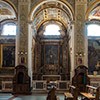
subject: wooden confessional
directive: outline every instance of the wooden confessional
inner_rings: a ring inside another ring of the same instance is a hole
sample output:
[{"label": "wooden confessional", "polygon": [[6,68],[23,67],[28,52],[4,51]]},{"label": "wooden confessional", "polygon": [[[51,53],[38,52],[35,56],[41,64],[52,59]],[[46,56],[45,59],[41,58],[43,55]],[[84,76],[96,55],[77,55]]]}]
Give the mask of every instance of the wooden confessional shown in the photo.
[{"label": "wooden confessional", "polygon": [[88,70],[88,68],[86,66],[82,65],[78,66],[75,70],[75,74],[73,78],[72,79],[72,85],[74,85],[79,91],[80,92],[85,92],[86,90],[86,85],[89,84],[90,84],[90,80],[87,74]]},{"label": "wooden confessional", "polygon": [[13,79],[13,94],[30,94],[31,93],[30,88],[30,77],[28,76],[28,72],[27,68],[23,65],[19,65],[15,67],[15,75]]}]

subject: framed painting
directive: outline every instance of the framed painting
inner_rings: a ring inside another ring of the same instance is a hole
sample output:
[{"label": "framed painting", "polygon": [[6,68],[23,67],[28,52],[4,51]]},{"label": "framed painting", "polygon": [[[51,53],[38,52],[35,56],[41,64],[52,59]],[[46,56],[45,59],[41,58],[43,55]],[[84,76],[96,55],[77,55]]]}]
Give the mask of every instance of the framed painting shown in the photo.
[{"label": "framed painting", "polygon": [[59,52],[59,46],[57,45],[45,45],[45,64],[54,64],[52,65],[57,64],[59,63],[59,54],[58,56]]},{"label": "framed painting", "polygon": [[15,65],[15,45],[10,44],[8,45],[4,45],[6,44],[2,45],[2,67],[14,67]]}]

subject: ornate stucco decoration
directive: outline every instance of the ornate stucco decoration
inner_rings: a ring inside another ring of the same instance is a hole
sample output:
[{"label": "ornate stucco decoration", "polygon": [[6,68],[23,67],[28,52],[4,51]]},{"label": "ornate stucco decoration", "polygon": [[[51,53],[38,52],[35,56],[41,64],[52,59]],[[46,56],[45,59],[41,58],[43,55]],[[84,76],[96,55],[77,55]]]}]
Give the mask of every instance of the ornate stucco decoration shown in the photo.
[{"label": "ornate stucco decoration", "polygon": [[63,24],[66,28],[67,26],[70,22],[71,21],[73,20],[73,14],[69,8],[70,7],[68,7],[64,4],[62,2],[58,1],[54,2],[56,1],[47,1],[49,2],[44,2],[42,3],[33,11],[31,16],[34,26],[36,26],[37,31],[38,29],[41,25],[47,21],[52,21],[50,20],[61,22],[59,23],[63,23]]}]

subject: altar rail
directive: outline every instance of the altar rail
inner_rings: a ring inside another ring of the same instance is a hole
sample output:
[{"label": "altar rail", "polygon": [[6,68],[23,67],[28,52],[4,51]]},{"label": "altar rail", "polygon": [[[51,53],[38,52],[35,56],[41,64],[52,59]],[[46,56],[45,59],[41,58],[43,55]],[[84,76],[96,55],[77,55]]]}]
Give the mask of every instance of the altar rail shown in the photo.
[{"label": "altar rail", "polygon": [[95,86],[95,87],[100,86],[100,75],[88,75],[90,79],[90,85]]},{"label": "altar rail", "polygon": [[39,80],[33,80],[33,91],[36,90],[48,90],[48,89],[53,87],[51,86],[55,86],[56,88],[56,90],[69,90],[69,85],[71,84],[70,81],[50,81],[48,84],[47,81],[42,80],[38,81]]},{"label": "altar rail", "polygon": [[0,75],[0,92],[12,92],[12,85],[13,75]]},{"label": "altar rail", "polygon": [[12,81],[2,81],[2,87],[1,91],[4,92],[12,92]]}]

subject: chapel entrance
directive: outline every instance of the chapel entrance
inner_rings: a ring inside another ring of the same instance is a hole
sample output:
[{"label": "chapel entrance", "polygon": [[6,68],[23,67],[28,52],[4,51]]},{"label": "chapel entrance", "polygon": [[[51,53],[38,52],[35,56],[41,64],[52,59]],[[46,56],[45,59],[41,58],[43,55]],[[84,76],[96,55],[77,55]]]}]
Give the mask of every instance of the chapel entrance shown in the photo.
[{"label": "chapel entrance", "polygon": [[[40,80],[48,80],[52,81],[61,80],[69,80],[70,78],[70,66],[69,49],[69,42],[68,44],[69,39],[69,35],[64,32],[63,33],[62,35],[61,33],[58,35],[54,35],[54,33],[51,35],[46,34],[48,35],[43,34],[45,33],[38,32],[37,38],[36,38],[37,40],[35,45],[34,58],[34,66],[35,70],[33,75],[33,79]],[[54,24],[56,25],[62,27],[58,24]],[[46,32],[46,27],[45,30]],[[61,30],[60,28],[59,30]]]}]

